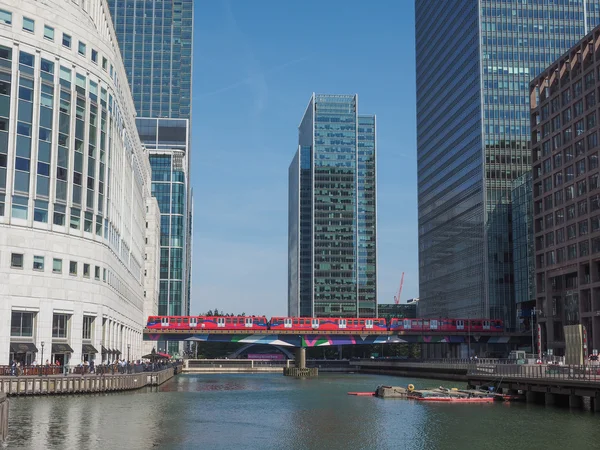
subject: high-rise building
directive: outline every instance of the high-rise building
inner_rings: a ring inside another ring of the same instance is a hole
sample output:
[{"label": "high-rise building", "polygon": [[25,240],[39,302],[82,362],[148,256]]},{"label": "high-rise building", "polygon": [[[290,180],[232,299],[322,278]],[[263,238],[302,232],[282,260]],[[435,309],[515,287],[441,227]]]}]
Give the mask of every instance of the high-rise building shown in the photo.
[{"label": "high-rise building", "polygon": [[375,115],[358,115],[358,95],[317,95],[313,94],[299,127],[299,146],[289,170],[288,299],[288,314],[292,316],[321,317],[331,316],[350,317],[377,317],[376,292],[376,154]]},{"label": "high-rise building", "polygon": [[30,365],[34,360],[76,364],[86,361],[107,362],[120,358],[139,359],[142,355],[142,330],[145,324],[146,288],[156,276],[156,266],[147,263],[145,255],[158,246],[158,237],[150,233],[147,226],[158,206],[151,194],[151,172],[147,151],[142,147],[135,124],[135,111],[106,0],[43,1],[4,0],[0,6],[0,286],[0,365],[7,365],[12,359]]},{"label": "high-rise building", "polygon": [[531,168],[528,144],[530,138],[528,88],[530,80],[584,35],[588,27],[599,22],[600,0],[582,0],[550,2],[543,0],[513,1],[487,0],[455,0],[443,2],[436,0],[415,1],[416,21],[418,198],[420,287],[419,314],[428,317],[450,316],[499,318],[505,320],[508,328],[515,328],[514,278],[512,265],[511,220],[511,186],[513,181]]},{"label": "high-rise building", "polygon": [[513,253],[514,290],[516,309],[516,330],[525,332],[531,330],[531,326],[535,326],[535,308],[536,302],[535,283],[533,217],[532,186],[532,179],[531,170],[514,180],[511,196],[512,210],[512,220],[511,229],[512,233]]},{"label": "high-rise building", "polygon": [[542,350],[552,349],[556,355],[565,355],[565,339],[564,326],[581,324],[585,327],[589,349],[600,349],[600,201],[600,182],[598,108],[598,89],[600,85],[600,27],[597,27],[541,74],[531,84],[531,114],[533,174],[533,224],[535,236],[535,264],[538,319],[541,330]]},{"label": "high-rise building", "polygon": [[[192,208],[192,192],[190,186],[190,131],[192,76],[193,0],[108,0],[138,116],[136,121],[142,142],[150,152],[150,162],[152,169],[152,193],[158,200],[161,217],[160,224],[160,274],[158,314],[185,315],[190,311]],[[175,351],[176,343],[173,348],[165,349]]]}]

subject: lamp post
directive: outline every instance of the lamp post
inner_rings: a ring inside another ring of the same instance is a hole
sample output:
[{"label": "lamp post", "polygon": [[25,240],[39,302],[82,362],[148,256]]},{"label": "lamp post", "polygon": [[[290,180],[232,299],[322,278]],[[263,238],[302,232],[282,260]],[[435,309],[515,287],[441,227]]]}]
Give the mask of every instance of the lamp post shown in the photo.
[{"label": "lamp post", "polygon": [[127,346],[127,370],[129,374],[130,362],[130,349],[131,345],[129,343]]},{"label": "lamp post", "polygon": [[41,341],[41,357],[40,366],[42,369],[41,368],[41,373],[43,374],[44,356],[44,348],[45,342],[43,341]]}]

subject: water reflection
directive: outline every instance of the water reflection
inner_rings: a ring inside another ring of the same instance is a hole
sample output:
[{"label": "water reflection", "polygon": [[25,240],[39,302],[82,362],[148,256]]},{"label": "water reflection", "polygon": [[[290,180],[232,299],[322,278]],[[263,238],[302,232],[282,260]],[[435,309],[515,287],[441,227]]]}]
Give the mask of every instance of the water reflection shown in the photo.
[{"label": "water reflection", "polygon": [[[324,375],[312,380],[295,380],[275,374],[231,375],[181,375],[159,389],[117,394],[63,397],[11,398],[8,448],[22,449],[41,448],[57,449],[102,448],[147,449],[152,447],[169,449],[222,448],[267,449],[390,449],[504,449],[559,448],[596,449],[600,440],[599,417],[593,413],[521,404],[504,405],[500,404],[467,405],[425,404],[409,401],[347,396],[347,392],[373,390],[379,384],[405,385],[416,380],[369,375]],[[433,387],[445,383],[435,380],[417,380],[418,387]]]}]

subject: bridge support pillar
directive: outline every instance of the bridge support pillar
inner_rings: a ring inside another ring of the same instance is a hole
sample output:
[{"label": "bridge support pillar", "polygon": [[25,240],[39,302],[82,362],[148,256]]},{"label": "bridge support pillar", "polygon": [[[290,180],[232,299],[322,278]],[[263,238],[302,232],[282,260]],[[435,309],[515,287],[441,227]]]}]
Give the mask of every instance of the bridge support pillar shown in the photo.
[{"label": "bridge support pillar", "polygon": [[529,403],[537,403],[538,401],[538,393],[533,391],[526,391],[526,402]]},{"label": "bridge support pillar", "polygon": [[296,348],[295,353],[295,366],[296,368],[305,369],[306,367],[306,349],[302,347],[298,348]]},{"label": "bridge support pillar", "polygon": [[572,408],[581,408],[583,404],[582,399],[582,397],[575,395],[569,395],[569,407]]},{"label": "bridge support pillar", "polygon": [[596,394],[596,396],[590,398],[591,404],[591,410],[595,412],[600,412],[600,394]]},{"label": "bridge support pillar", "polygon": [[545,393],[545,405],[550,406],[555,405],[556,401],[556,395],[552,393]]}]

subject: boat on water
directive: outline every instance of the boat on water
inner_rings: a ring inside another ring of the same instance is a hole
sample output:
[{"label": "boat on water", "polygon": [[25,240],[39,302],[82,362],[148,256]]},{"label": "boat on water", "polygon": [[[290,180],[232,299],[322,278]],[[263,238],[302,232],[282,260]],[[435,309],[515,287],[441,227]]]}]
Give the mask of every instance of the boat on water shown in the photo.
[{"label": "boat on water", "polygon": [[428,390],[413,390],[408,396],[409,399],[425,402],[440,402],[463,403],[492,403],[495,399],[495,395],[487,391],[473,390],[467,390],[449,389],[441,387],[440,388]]}]

